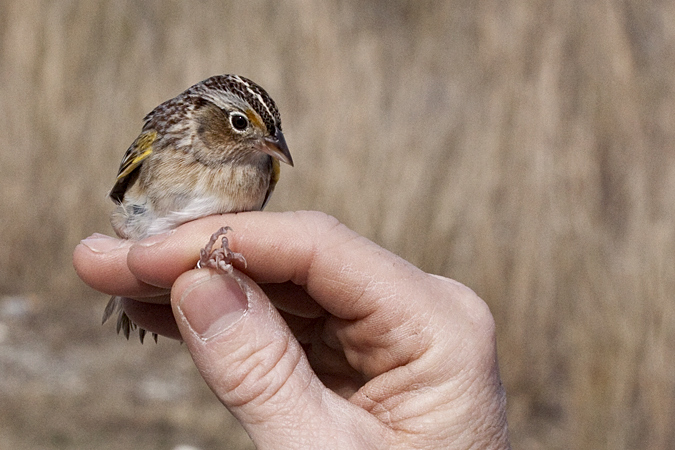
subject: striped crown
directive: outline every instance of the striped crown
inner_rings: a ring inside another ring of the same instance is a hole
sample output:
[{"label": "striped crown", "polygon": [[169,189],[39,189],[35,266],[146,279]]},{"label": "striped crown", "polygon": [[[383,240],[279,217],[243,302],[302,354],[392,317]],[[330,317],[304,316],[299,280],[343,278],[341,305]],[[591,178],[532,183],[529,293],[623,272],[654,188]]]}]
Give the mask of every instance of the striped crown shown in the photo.
[{"label": "striped crown", "polygon": [[276,104],[264,89],[254,82],[244,77],[237,75],[228,74],[226,75],[219,75],[211,77],[195,85],[186,91],[186,93],[195,93],[200,94],[205,93],[209,90],[221,90],[233,92],[246,101],[261,116],[269,134],[272,136],[276,135],[277,130],[281,131],[281,119]]}]

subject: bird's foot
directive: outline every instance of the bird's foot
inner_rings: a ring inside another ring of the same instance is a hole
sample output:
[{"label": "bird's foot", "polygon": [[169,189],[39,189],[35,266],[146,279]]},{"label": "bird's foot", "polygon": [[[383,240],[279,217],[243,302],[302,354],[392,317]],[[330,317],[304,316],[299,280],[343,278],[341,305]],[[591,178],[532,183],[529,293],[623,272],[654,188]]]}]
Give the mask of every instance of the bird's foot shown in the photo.
[{"label": "bird's foot", "polygon": [[[232,251],[229,247],[229,242],[226,236],[227,231],[233,231],[229,225],[221,228],[211,236],[206,246],[200,250],[200,258],[197,264],[196,268],[211,268],[231,275],[233,268],[232,262],[238,261],[246,267],[247,263],[243,255]],[[213,247],[222,235],[221,247],[214,249]]]}]

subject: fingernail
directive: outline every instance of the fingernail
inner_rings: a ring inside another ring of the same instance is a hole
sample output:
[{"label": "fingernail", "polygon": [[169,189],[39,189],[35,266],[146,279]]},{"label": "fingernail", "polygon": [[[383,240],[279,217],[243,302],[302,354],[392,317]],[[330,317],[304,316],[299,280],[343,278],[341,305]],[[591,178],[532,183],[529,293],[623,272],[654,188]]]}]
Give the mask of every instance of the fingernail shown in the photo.
[{"label": "fingernail", "polygon": [[163,233],[149,237],[138,242],[137,241],[137,245],[144,247],[149,247],[160,243],[164,241],[176,231],[173,229]]},{"label": "fingernail", "polygon": [[133,243],[129,241],[115,238],[106,235],[95,233],[90,236],[80,241],[80,243],[86,246],[92,251],[96,253],[106,253],[121,248],[131,246]]},{"label": "fingernail", "polygon": [[228,275],[213,275],[207,277],[185,292],[179,303],[179,308],[192,329],[201,339],[206,340],[210,339],[225,331],[242,318],[248,308],[248,300],[237,280],[233,277]]}]

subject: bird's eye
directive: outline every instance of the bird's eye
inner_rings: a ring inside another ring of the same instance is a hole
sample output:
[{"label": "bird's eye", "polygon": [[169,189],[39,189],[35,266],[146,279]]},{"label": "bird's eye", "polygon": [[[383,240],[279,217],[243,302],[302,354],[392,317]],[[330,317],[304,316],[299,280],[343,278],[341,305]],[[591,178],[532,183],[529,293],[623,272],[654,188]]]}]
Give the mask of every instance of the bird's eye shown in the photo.
[{"label": "bird's eye", "polygon": [[246,116],[240,113],[232,113],[230,116],[230,121],[234,129],[238,131],[242,131],[246,130],[249,125],[249,122]]}]

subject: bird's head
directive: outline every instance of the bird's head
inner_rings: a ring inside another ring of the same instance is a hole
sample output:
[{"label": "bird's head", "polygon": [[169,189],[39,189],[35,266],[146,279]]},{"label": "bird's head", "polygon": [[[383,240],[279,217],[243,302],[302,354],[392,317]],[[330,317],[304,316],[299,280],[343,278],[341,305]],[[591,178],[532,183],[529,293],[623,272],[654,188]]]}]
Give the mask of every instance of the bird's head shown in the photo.
[{"label": "bird's head", "polygon": [[198,140],[202,145],[196,145],[194,141],[181,143],[179,137],[175,143],[178,148],[189,146],[201,162],[213,165],[239,161],[259,161],[267,155],[292,166],[293,161],[281,129],[281,119],[275,103],[264,89],[249,79],[236,75],[218,75],[207,79],[193,86],[164,106],[172,116],[178,108],[192,120],[186,121],[165,121],[167,136],[188,136],[192,140]]}]

